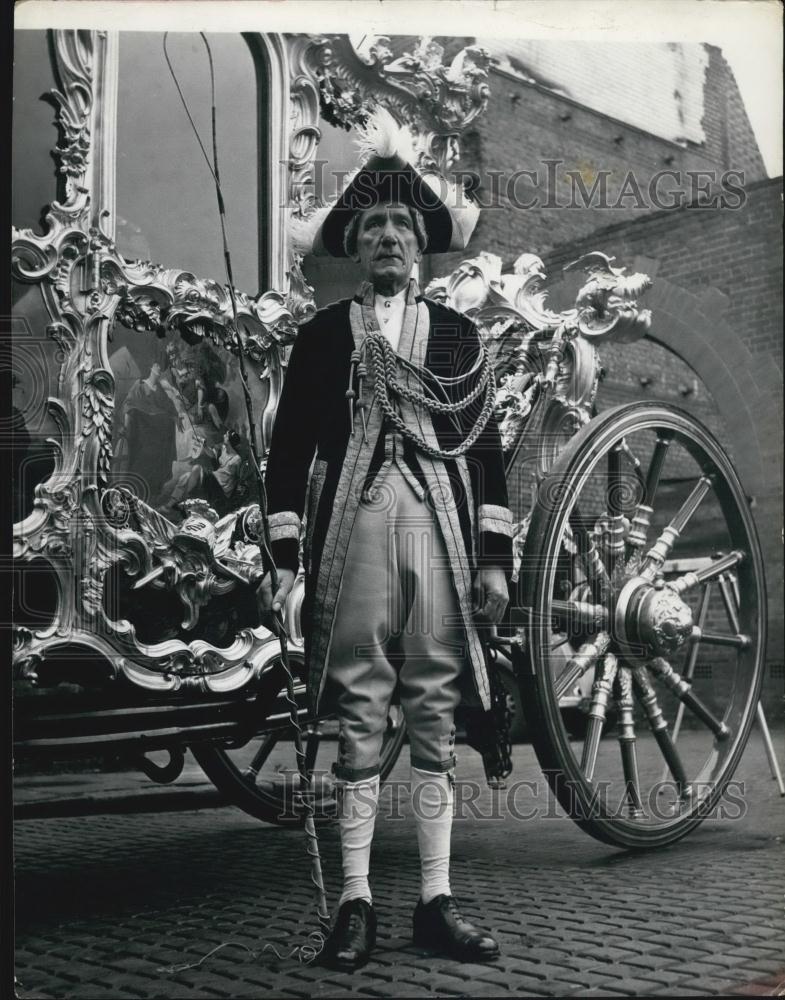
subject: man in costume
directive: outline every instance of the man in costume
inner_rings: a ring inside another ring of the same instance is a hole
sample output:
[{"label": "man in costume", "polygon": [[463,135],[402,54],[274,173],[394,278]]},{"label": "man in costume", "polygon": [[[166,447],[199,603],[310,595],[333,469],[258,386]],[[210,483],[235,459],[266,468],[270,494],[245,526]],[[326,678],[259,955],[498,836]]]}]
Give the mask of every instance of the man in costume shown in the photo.
[{"label": "man in costume", "polygon": [[376,921],[368,879],[370,850],[379,790],[379,758],[391,700],[400,697],[410,741],[412,794],[421,864],[421,896],[414,913],[414,942],[471,962],[495,958],[500,953],[495,939],[463,918],[449,887],[449,863],[455,757],[454,711],[462,698],[490,708],[489,684],[476,621],[499,622],[508,603],[505,570],[510,564],[512,519],[508,506],[501,445],[493,410],[495,382],[475,326],[461,314],[423,298],[411,273],[423,254],[464,249],[479,214],[461,191],[418,173],[404,147],[405,134],[386,112],[375,112],[360,142],[366,161],[334,204],[316,216],[303,249],[354,259],[364,279],[356,296],[327,306],[301,328],[292,350],[272,437],[266,471],[273,556],[279,571],[279,589],[272,593],[269,573],[261,585],[262,606],[281,609],[297,572],[301,522],[305,516],[304,564],[306,585],[303,614],[311,710],[336,713],[339,721],[339,758],[336,766],[344,882],[337,918],[323,955],[330,966],[352,970],[366,961],[375,941]]}]

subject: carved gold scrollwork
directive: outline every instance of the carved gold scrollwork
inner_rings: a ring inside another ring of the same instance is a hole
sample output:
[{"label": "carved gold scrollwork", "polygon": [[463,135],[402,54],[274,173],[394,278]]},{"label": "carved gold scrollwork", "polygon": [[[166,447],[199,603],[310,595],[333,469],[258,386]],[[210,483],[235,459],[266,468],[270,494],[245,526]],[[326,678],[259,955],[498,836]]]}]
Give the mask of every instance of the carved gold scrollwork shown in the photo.
[{"label": "carved gold scrollwork", "polygon": [[57,122],[61,133],[61,141],[53,151],[59,162],[59,172],[65,176],[65,205],[72,205],[80,201],[85,193],[85,180],[91,148],[91,116],[94,100],[94,53],[95,33],[83,30],[70,30],[57,33],[55,52],[57,74],[61,83],[61,89],[52,90],[51,95],[59,107]]},{"label": "carved gold scrollwork", "polygon": [[[294,46],[296,74],[291,88],[296,110],[307,105],[312,115],[314,99],[318,100],[322,116],[332,124],[348,129],[364,124],[369,111],[379,104],[386,106],[400,122],[408,124],[416,138],[419,166],[446,171],[459,154],[459,135],[486,109],[490,94],[488,82],[489,53],[475,45],[464,48],[448,63],[444,62],[444,48],[429,37],[421,37],[405,52],[387,36],[330,34],[313,38],[296,36]],[[312,136],[295,133],[303,149]]]},{"label": "carved gold scrollwork", "polygon": [[639,273],[625,275],[626,268],[612,267],[612,259],[601,253],[593,252],[583,256],[564,269],[581,268],[589,273],[589,281],[582,288],[576,298],[576,323],[580,334],[596,343],[612,340],[616,342],[629,343],[639,339],[646,334],[651,324],[650,310],[638,308],[637,299],[651,287],[651,279],[646,275]]},{"label": "carved gold scrollwork", "polygon": [[288,200],[296,216],[304,217],[315,207],[314,160],[321,134],[318,124],[319,114],[319,94],[313,66],[308,57],[312,42],[310,36],[297,36],[289,40],[291,128],[289,143],[289,183]]},{"label": "carved gold scrollwork", "polygon": [[497,403],[503,447],[512,454],[536,400],[545,394],[542,422],[538,431],[539,475],[548,469],[565,443],[590,419],[601,370],[595,344],[610,341],[629,343],[645,335],[651,323],[650,311],[638,307],[638,297],[652,285],[649,277],[638,273],[625,277],[624,268],[613,268],[610,258],[600,253],[587,254],[564,269],[583,267],[590,277],[577,294],[575,308],[557,313],[548,308],[544,264],[537,255],[525,253],[516,258],[511,274],[503,274],[501,258],[485,252],[463,262],[450,274],[428,284],[426,294],[468,315],[476,324],[495,364],[498,384]]},{"label": "carved gold scrollwork", "polygon": [[[181,690],[230,691],[252,682],[277,647],[267,628],[241,628],[222,644],[186,636],[198,626],[211,600],[240,586],[253,586],[259,575],[258,548],[247,540],[231,542],[235,526],[248,507],[213,521],[209,511],[193,507],[178,527],[152,508],[110,483],[115,382],[106,348],[114,322],[144,334],[179,334],[194,343],[205,339],[230,352],[236,352],[231,299],[226,285],[181,269],[122,258],[111,236],[112,160],[106,95],[115,85],[116,66],[107,65],[118,41],[95,31],[54,31],[51,37],[60,87],[55,94],[61,138],[56,152],[65,183],[65,197],[50,204],[42,236],[25,229],[12,232],[12,269],[17,280],[39,286],[48,316],[46,331],[59,345],[58,395],[46,403],[57,432],[52,439],[54,470],[36,489],[32,513],[14,527],[14,558],[23,563],[42,558],[51,566],[57,589],[57,609],[51,624],[41,628],[21,626],[15,634],[15,665],[25,684],[35,684],[38,664],[66,648],[83,647],[101,656],[109,677],[124,677],[135,685],[160,692]],[[267,442],[282,384],[285,349],[295,338],[299,323],[313,315],[313,294],[295,260],[289,268],[287,292],[269,290],[254,297],[236,291],[240,340],[251,380],[266,382],[263,407],[255,415]],[[180,601],[182,637],[142,642],[132,622],[112,617],[106,606],[106,588],[110,573],[118,573],[129,584],[173,594]],[[292,173],[306,169],[318,132],[306,123],[292,138]],[[319,105],[315,92],[310,99],[309,114]]]},{"label": "carved gold scrollwork", "polygon": [[316,311],[316,307],[314,299],[314,289],[307,281],[301,270],[302,257],[298,254],[294,254],[292,262],[287,272],[288,284],[288,290],[286,300],[286,305],[296,322],[300,325],[312,318]]},{"label": "carved gold scrollwork", "polygon": [[[103,290],[117,298],[118,318],[128,327],[142,331],[176,331],[199,338],[207,338],[225,350],[236,353],[231,298],[227,287],[212,280],[199,278],[189,272],[161,267],[148,261],[125,261],[115,253],[104,258],[101,271]],[[254,298],[237,290],[235,296],[240,334],[245,353],[253,360],[263,362],[271,350],[293,343],[299,325],[287,304],[287,297],[277,291],[268,291]]]}]

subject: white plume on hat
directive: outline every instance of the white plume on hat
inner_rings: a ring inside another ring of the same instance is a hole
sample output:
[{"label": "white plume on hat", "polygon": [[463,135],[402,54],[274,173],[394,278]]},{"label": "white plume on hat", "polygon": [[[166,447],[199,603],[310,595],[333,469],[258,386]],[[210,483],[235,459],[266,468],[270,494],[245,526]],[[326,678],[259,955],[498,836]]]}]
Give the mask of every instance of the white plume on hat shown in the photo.
[{"label": "white plume on hat", "polygon": [[367,122],[355,141],[360,154],[361,163],[365,164],[370,159],[375,156],[386,159],[398,156],[407,163],[414,165],[416,155],[413,135],[409,128],[398,124],[390,112],[384,106],[378,106],[369,116]]},{"label": "white plume on hat", "polygon": [[[363,164],[375,156],[386,159],[397,156],[409,164],[414,165],[417,157],[414,136],[410,128],[398,124],[392,114],[384,106],[379,106],[370,115],[364,129],[355,141]],[[479,206],[461,189],[442,175],[428,171],[422,174],[423,181],[438,194],[451,211],[458,231],[455,236],[466,245],[479,219]]]},{"label": "white plume on hat", "polygon": [[332,207],[331,203],[317,208],[308,216],[304,218],[293,214],[297,210],[293,208],[290,209],[288,228],[291,248],[297,254],[304,257],[312,252],[316,237]]},{"label": "white plume on hat", "polygon": [[[386,108],[379,106],[369,114],[366,124],[358,133],[355,141],[361,164],[344,180],[343,191],[347,190],[358,173],[374,159],[390,160],[399,159],[417,172],[415,165],[417,157],[414,136],[410,128],[399,124]],[[419,174],[421,181],[435,192],[449,211],[453,226],[453,236],[449,250],[465,248],[479,218],[479,207],[463,189],[440,174],[427,170]],[[292,250],[303,257],[311,253],[321,253],[322,227],[340,197],[340,191],[337,199],[315,209],[305,219],[295,214],[296,208],[290,209],[288,230]]]},{"label": "white plume on hat", "polygon": [[[344,179],[344,187],[348,186],[364,164],[374,157],[389,159],[396,155],[408,163],[414,163],[416,155],[413,135],[408,127],[399,125],[387,109],[380,106],[370,113],[366,123],[355,139],[355,143],[360,155],[360,165]],[[334,204],[330,203],[317,208],[305,218],[290,213],[288,226],[291,246],[294,252],[304,256],[312,251],[318,232]]]},{"label": "white plume on hat", "polygon": [[454,239],[450,249],[460,250],[465,248],[479,220],[480,209],[476,202],[472,200],[466,191],[440,174],[430,173],[423,173],[423,180],[430,188],[438,194],[444,203],[450,210],[453,223]]}]

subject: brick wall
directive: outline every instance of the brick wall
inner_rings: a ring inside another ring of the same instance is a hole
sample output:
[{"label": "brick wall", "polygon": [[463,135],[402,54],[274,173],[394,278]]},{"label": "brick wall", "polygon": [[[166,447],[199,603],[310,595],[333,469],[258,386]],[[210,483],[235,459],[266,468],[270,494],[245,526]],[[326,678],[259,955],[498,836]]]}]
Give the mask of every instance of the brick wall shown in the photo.
[{"label": "brick wall", "polygon": [[[456,168],[479,174],[482,182],[477,194],[484,209],[467,251],[424,260],[423,284],[433,276],[451,271],[461,259],[489,249],[511,263],[523,249],[543,256],[553,248],[607,226],[610,218],[619,224],[660,211],[666,205],[653,203],[649,190],[661,171],[679,171],[679,180],[664,176],[655,188],[661,199],[673,192],[682,190],[687,201],[696,200],[695,184],[706,187],[708,180],[690,181],[689,171],[743,171],[746,185],[765,178],[765,169],[731,69],[718,48],[707,45],[708,63],[705,73],[703,118],[704,142],[673,142],[575,101],[565,94],[498,66],[491,72],[492,97],[488,110],[462,137],[462,157]],[[578,171],[588,191],[601,171],[607,171],[607,207],[585,207],[573,197],[576,183],[570,179],[569,171]],[[537,171],[538,182],[521,175],[514,187],[494,183],[488,172],[496,170],[508,178],[523,170]],[[626,197],[619,199],[630,173],[643,196],[641,200],[628,185]],[[554,208],[553,204],[568,205],[574,202],[576,207]],[[520,207],[538,198],[536,207]],[[555,184],[548,180],[548,169],[555,177]],[[571,48],[564,46],[565,59]]]},{"label": "brick wall", "polygon": [[632,44],[628,42],[571,41],[567,43],[550,39],[478,37],[477,43],[490,52],[502,65],[546,86],[567,94],[576,102],[670,140],[683,139],[700,142],[704,139],[703,122],[705,76],[709,55],[705,45],[670,42]]},{"label": "brick wall", "polygon": [[705,134],[705,147],[710,158],[725,168],[745,170],[747,182],[753,182],[766,176],[764,164],[737,85],[727,61],[717,47],[706,45],[709,57],[704,94],[704,115],[702,124]]}]

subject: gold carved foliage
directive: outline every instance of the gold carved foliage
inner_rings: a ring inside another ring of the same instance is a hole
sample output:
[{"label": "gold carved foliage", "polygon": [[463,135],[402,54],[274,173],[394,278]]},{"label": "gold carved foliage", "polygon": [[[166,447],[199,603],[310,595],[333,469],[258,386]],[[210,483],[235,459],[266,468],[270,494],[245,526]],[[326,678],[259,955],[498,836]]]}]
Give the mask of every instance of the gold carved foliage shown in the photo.
[{"label": "gold carved foliage", "polygon": [[65,176],[65,203],[70,204],[78,200],[84,191],[84,182],[91,150],[91,114],[94,102],[94,89],[93,85],[95,33],[84,30],[58,31],[55,52],[56,71],[62,88],[52,90],[50,96],[59,109],[57,121],[61,139],[54,152],[59,162],[58,171]]},{"label": "gold carved foliage", "polygon": [[[148,261],[125,261],[115,253],[104,257],[101,270],[102,287],[106,293],[117,297],[117,316],[125,326],[141,331],[176,332],[193,341],[206,338],[227,351],[237,354],[232,301],[228,287],[210,279],[202,279],[187,271],[165,268]],[[271,351],[292,344],[297,332],[298,321],[290,309],[288,296],[276,291],[269,291],[254,297],[235,289],[238,325],[243,351],[253,360],[263,362]]]},{"label": "gold carved foliage", "polygon": [[595,345],[608,341],[631,342],[645,335],[651,323],[650,311],[638,307],[638,298],[652,285],[649,277],[641,274],[625,275],[625,268],[612,267],[612,259],[601,253],[588,253],[565,268],[586,270],[587,280],[576,296],[575,307],[558,313],[548,308],[544,264],[535,254],[524,253],[517,258],[510,273],[503,273],[501,258],[485,252],[464,261],[451,273],[430,283],[425,293],[465,314],[475,322],[495,364],[498,384],[497,403],[503,447],[508,452],[515,448],[534,404],[543,392],[549,397],[543,420],[540,465],[543,470],[551,465],[559,449],[590,417],[599,379],[600,365]]},{"label": "gold carved foliage", "polygon": [[[272,290],[251,296],[236,290],[238,348],[229,289],[219,281],[148,261],[125,260],[105,227],[101,201],[112,166],[105,148],[96,146],[106,97],[96,83],[111,75],[106,63],[112,49],[97,31],[55,31],[51,34],[59,88],[52,95],[58,108],[58,167],[65,179],[65,196],[50,203],[42,235],[29,230],[12,231],[12,270],[17,281],[38,286],[49,318],[44,332],[58,343],[58,391],[46,403],[57,432],[50,441],[55,457],[54,471],[36,487],[32,512],[14,527],[14,558],[23,563],[42,558],[49,563],[57,588],[57,611],[50,626],[18,629],[14,654],[18,674],[35,684],[36,664],[66,646],[82,646],[101,656],[112,673],[150,690],[172,691],[187,687],[229,691],[252,682],[267,657],[272,634],[264,628],[244,628],[220,648],[205,640],[186,640],[212,596],[253,582],[258,571],[258,548],[246,543],[234,549],[227,543],[239,514],[199,531],[194,510],[178,530],[137,500],[134,517],[121,517],[132,504],[111,486],[112,440],[115,382],[109,362],[108,345],[113,324],[119,322],[143,336],[179,335],[194,343],[205,339],[230,352],[242,350],[251,380],[265,380],[264,409],[254,415],[264,437],[269,434],[283,379],[283,352],[296,336],[299,323],[313,315],[313,293],[293,260],[286,293]],[[111,619],[104,606],[106,574],[119,567],[131,581],[154,575],[142,585],[171,590],[181,598],[186,638],[144,644],[129,621]],[[206,526],[210,524],[209,512],[201,511]]]},{"label": "gold carved foliage", "polygon": [[[110,325],[117,320],[144,336],[174,333],[194,342],[207,339],[230,353],[237,353],[231,296],[226,286],[183,270],[162,267],[149,261],[126,261],[106,234],[87,225],[87,206],[68,210],[55,203],[47,217],[48,230],[41,237],[29,231],[14,232],[12,260],[16,278],[40,285],[51,320],[46,330],[60,345],[62,398],[48,400],[59,429],[56,471],[36,489],[34,512],[15,528],[15,557],[22,561],[42,556],[51,562],[57,579],[59,605],[53,628],[26,631],[19,641],[18,662],[32,667],[67,639],[111,657],[133,683],[155,690],[174,690],[191,683],[208,690],[224,670],[223,684],[252,682],[262,650],[272,637],[266,629],[245,629],[225,650],[203,640],[168,640],[147,645],[139,640],[130,622],[108,618],[102,605],[107,572],[118,564],[128,575],[154,573],[148,585],[176,592],[184,605],[182,628],[193,630],[210,600],[242,583],[249,584],[257,571],[250,545],[220,563],[211,544],[194,545],[194,517],[187,519],[185,529],[159,531],[153,543],[148,529],[166,520],[137,499],[135,521],[121,525],[101,504],[108,497],[118,506],[118,492],[110,487],[115,383],[106,352]],[[264,435],[269,433],[283,379],[283,350],[295,338],[299,323],[289,304],[306,317],[310,315],[305,281],[288,296],[272,290],[252,298],[238,290],[235,295],[240,343],[252,378],[264,379],[268,386],[264,411],[256,414]],[[219,536],[238,519],[235,513],[223,526]]]},{"label": "gold carved foliage", "polygon": [[302,78],[315,80],[315,90],[310,93],[311,102],[317,97],[322,118],[334,125],[350,130],[364,124],[370,110],[382,104],[401,122],[409,126],[416,139],[420,166],[446,170],[458,154],[458,139],[463,130],[486,109],[490,95],[488,80],[490,54],[478,46],[465,47],[446,63],[444,47],[429,37],[418,38],[365,35],[360,38],[344,34],[332,34],[310,38],[299,36],[297,47],[299,74],[296,100],[302,100]]}]

